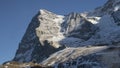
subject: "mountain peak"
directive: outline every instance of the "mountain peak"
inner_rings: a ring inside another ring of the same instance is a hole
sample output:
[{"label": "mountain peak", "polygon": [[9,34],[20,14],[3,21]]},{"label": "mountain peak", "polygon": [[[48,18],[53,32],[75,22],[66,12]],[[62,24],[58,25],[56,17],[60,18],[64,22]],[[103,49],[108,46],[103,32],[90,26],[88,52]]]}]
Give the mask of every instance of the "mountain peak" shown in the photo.
[{"label": "mountain peak", "polygon": [[47,14],[51,14],[54,15],[56,14],[45,9],[40,9],[40,11],[39,11],[41,15]]},{"label": "mountain peak", "polygon": [[108,0],[104,5],[97,8],[93,11],[89,13],[89,15],[102,16],[106,14],[112,14],[114,12],[118,11],[120,8],[120,0]]},{"label": "mountain peak", "polygon": [[44,9],[40,9],[40,13],[43,14],[48,13],[50,12]]},{"label": "mountain peak", "polygon": [[[110,46],[111,45],[118,45],[119,42],[120,44],[120,11],[118,11],[119,9],[120,0],[108,0],[106,4],[97,9],[94,10],[92,14],[92,12],[84,13],[75,13],[73,12],[65,16],[59,15],[56,14],[44,9],[40,9],[39,14],[33,18],[33,19],[27,29],[23,39],[22,40],[17,51],[15,56],[14,61],[23,62],[27,62],[34,61],[38,63],[40,63],[45,60],[47,62],[48,62],[47,58],[49,59],[50,55],[52,58],[49,63],[55,65],[57,60],[58,61],[59,61],[66,65],[68,63],[65,63],[67,60],[67,62],[74,61],[72,60],[77,58],[76,57],[80,58],[86,56],[85,60],[86,60],[91,56],[86,54],[89,54],[89,52],[85,52],[90,50],[90,54],[91,54],[95,52],[99,52],[105,48]],[[85,61],[81,62],[84,59],[79,59],[79,61],[74,62],[73,66],[76,65],[82,65],[84,62],[87,66],[88,65],[90,64]],[[93,61],[94,60],[89,59],[92,67],[93,66],[95,65],[93,63],[97,63],[97,64],[102,66],[107,63],[99,63],[99,61]],[[98,48],[100,47],[97,46],[106,46],[99,49]],[[115,62],[112,59],[113,63],[112,61],[113,64],[117,62]],[[113,55],[113,53],[110,53],[110,55]],[[64,67],[66,68],[72,68],[70,67]],[[94,55],[93,58],[97,56],[95,55]],[[66,60],[64,62],[62,60]],[[119,64],[120,64],[120,62],[117,63]],[[83,50],[83,51],[80,50],[84,49]],[[109,52],[105,53],[108,54],[108,53]],[[82,53],[81,54],[81,55],[78,54]],[[117,53],[115,56],[117,55],[118,57]],[[66,56],[65,57],[65,58],[62,57]],[[78,63],[80,64],[76,64],[76,63]],[[64,68],[63,67],[59,67],[62,68]],[[61,53],[61,58],[60,56]],[[73,56],[74,58],[72,59]],[[56,59],[61,59],[59,60]],[[84,67],[87,68],[89,67]],[[106,67],[109,68],[111,67]]]}]

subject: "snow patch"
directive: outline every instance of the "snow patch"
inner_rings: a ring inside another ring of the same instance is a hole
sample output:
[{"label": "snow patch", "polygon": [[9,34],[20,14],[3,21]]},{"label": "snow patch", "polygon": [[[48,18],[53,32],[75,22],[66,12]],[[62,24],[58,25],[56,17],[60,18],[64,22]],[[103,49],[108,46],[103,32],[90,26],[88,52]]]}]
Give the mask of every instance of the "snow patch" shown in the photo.
[{"label": "snow patch", "polygon": [[40,13],[43,14],[45,13],[44,10],[40,9]]},{"label": "snow patch", "polygon": [[87,20],[89,21],[93,24],[98,24],[100,19],[102,18],[100,17],[88,17]]},{"label": "snow patch", "polygon": [[120,7],[118,6],[117,5],[114,9],[114,11],[118,11]]},{"label": "snow patch", "polygon": [[64,21],[64,16],[60,15],[57,15],[57,19],[56,17],[53,21],[55,21],[57,23],[63,23]]}]

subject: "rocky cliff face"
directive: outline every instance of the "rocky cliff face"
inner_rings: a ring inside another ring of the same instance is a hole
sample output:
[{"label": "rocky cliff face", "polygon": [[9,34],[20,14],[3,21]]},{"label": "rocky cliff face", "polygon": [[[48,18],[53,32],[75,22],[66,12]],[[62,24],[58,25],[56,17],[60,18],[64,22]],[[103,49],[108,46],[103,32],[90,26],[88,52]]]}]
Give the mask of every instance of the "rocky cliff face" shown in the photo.
[{"label": "rocky cliff face", "polygon": [[[25,34],[20,42],[18,50],[17,50],[15,58],[13,59],[14,61],[25,62],[35,61],[42,64],[47,65],[59,67],[59,66],[70,67],[76,67],[81,68],[81,66],[86,66],[84,67],[83,68],[89,68],[93,67],[102,68],[104,67],[111,68],[114,66],[116,66],[119,68],[118,65],[120,62],[117,60],[120,60],[119,53],[120,33],[120,16],[119,18],[120,12],[119,6],[120,4],[120,0],[108,0],[108,2],[104,5],[98,8],[91,12],[85,13],[77,13],[73,12],[65,16],[61,15],[58,15],[49,11],[43,9],[39,11],[37,15],[34,17],[33,18],[27,29]],[[107,57],[108,58],[109,57],[111,59],[109,64]],[[112,57],[116,57],[115,61],[112,60]]]},{"label": "rocky cliff face", "polygon": [[48,57],[49,57],[49,55],[57,51],[63,49],[65,46],[70,47],[74,46],[73,47],[79,46],[79,42],[80,44],[81,42],[89,39],[95,32],[97,28],[96,26],[95,26],[89,21],[85,18],[84,19],[84,14],[75,13],[71,13],[66,16],[58,15],[53,13],[46,10],[40,10],[38,14],[34,17],[27,29],[25,34],[19,45],[19,47],[17,51],[16,55],[14,59],[15,61],[24,62],[28,62],[34,60],[38,62],[39,62]]},{"label": "rocky cliff face", "polygon": [[19,47],[16,54],[15,58],[12,60],[22,62],[28,62],[33,61],[40,62],[46,58],[50,56],[49,55],[55,52],[64,48],[65,47],[61,45],[57,42],[62,38],[64,37],[60,32],[60,28],[59,26],[61,22],[62,22],[64,17],[59,15],[57,15],[53,13],[46,10],[40,10],[37,15],[33,18],[27,29],[25,34],[19,45]]}]

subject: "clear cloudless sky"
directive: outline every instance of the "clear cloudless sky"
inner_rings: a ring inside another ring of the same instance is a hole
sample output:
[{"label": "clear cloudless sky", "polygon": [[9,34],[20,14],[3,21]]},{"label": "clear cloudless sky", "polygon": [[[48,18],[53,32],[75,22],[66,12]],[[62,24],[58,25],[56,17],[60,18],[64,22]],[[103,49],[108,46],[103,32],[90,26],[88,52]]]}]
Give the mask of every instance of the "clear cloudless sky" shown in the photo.
[{"label": "clear cloudless sky", "polygon": [[44,9],[49,10],[55,13],[65,15],[63,14],[67,14],[74,11],[75,12],[79,12],[90,11],[99,6],[103,5],[107,0],[0,0],[0,64],[1,64],[6,61],[13,59],[13,58],[15,55],[15,53],[18,47],[19,42],[21,41],[22,37],[24,34],[26,29],[32,18],[39,10],[40,9]]}]

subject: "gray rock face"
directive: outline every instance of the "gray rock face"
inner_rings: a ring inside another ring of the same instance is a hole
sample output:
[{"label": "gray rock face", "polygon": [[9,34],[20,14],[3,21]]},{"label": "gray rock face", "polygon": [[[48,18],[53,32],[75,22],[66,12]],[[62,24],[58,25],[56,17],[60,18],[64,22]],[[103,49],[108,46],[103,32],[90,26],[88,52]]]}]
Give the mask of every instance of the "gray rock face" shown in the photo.
[{"label": "gray rock face", "polygon": [[116,24],[119,26],[120,24],[120,10],[117,11],[112,13],[112,15]]},{"label": "gray rock face", "polygon": [[[55,25],[59,25],[60,22],[53,21],[53,18],[54,20],[57,16],[57,15],[52,13],[45,10],[41,10],[32,20],[27,29],[25,34],[22,39],[19,45],[19,47],[16,53],[16,55],[14,59],[12,60],[22,62],[28,62],[33,61],[40,62],[46,58],[50,56],[49,55],[55,52],[64,48],[64,47],[59,45],[57,41],[52,40],[53,36],[57,35],[60,29]],[[62,17],[61,15],[61,17],[59,16],[61,19]],[[59,21],[58,19],[57,21]]]},{"label": "gray rock face", "polygon": [[60,31],[63,31],[65,36],[68,37],[72,37],[79,38],[84,40],[88,40],[91,36],[92,35],[95,33],[96,27],[89,21],[80,14],[78,13],[73,13],[75,12],[71,13],[67,16],[66,15],[66,20],[63,24],[62,22],[61,28],[62,26],[62,30]]},{"label": "gray rock face", "polygon": [[[32,51],[33,51],[35,46],[40,45],[38,38],[36,35],[36,30],[35,32],[36,27],[40,26],[39,25],[39,22],[37,18],[37,17],[39,14],[39,13],[34,17],[33,18],[26,31],[26,32],[23,37],[20,43],[19,42],[19,47],[16,53],[16,55],[13,60],[16,61],[23,62],[27,61],[25,62],[28,62],[32,60],[31,57],[32,59],[31,53],[32,55]],[[30,57],[27,57],[28,56]]]}]

